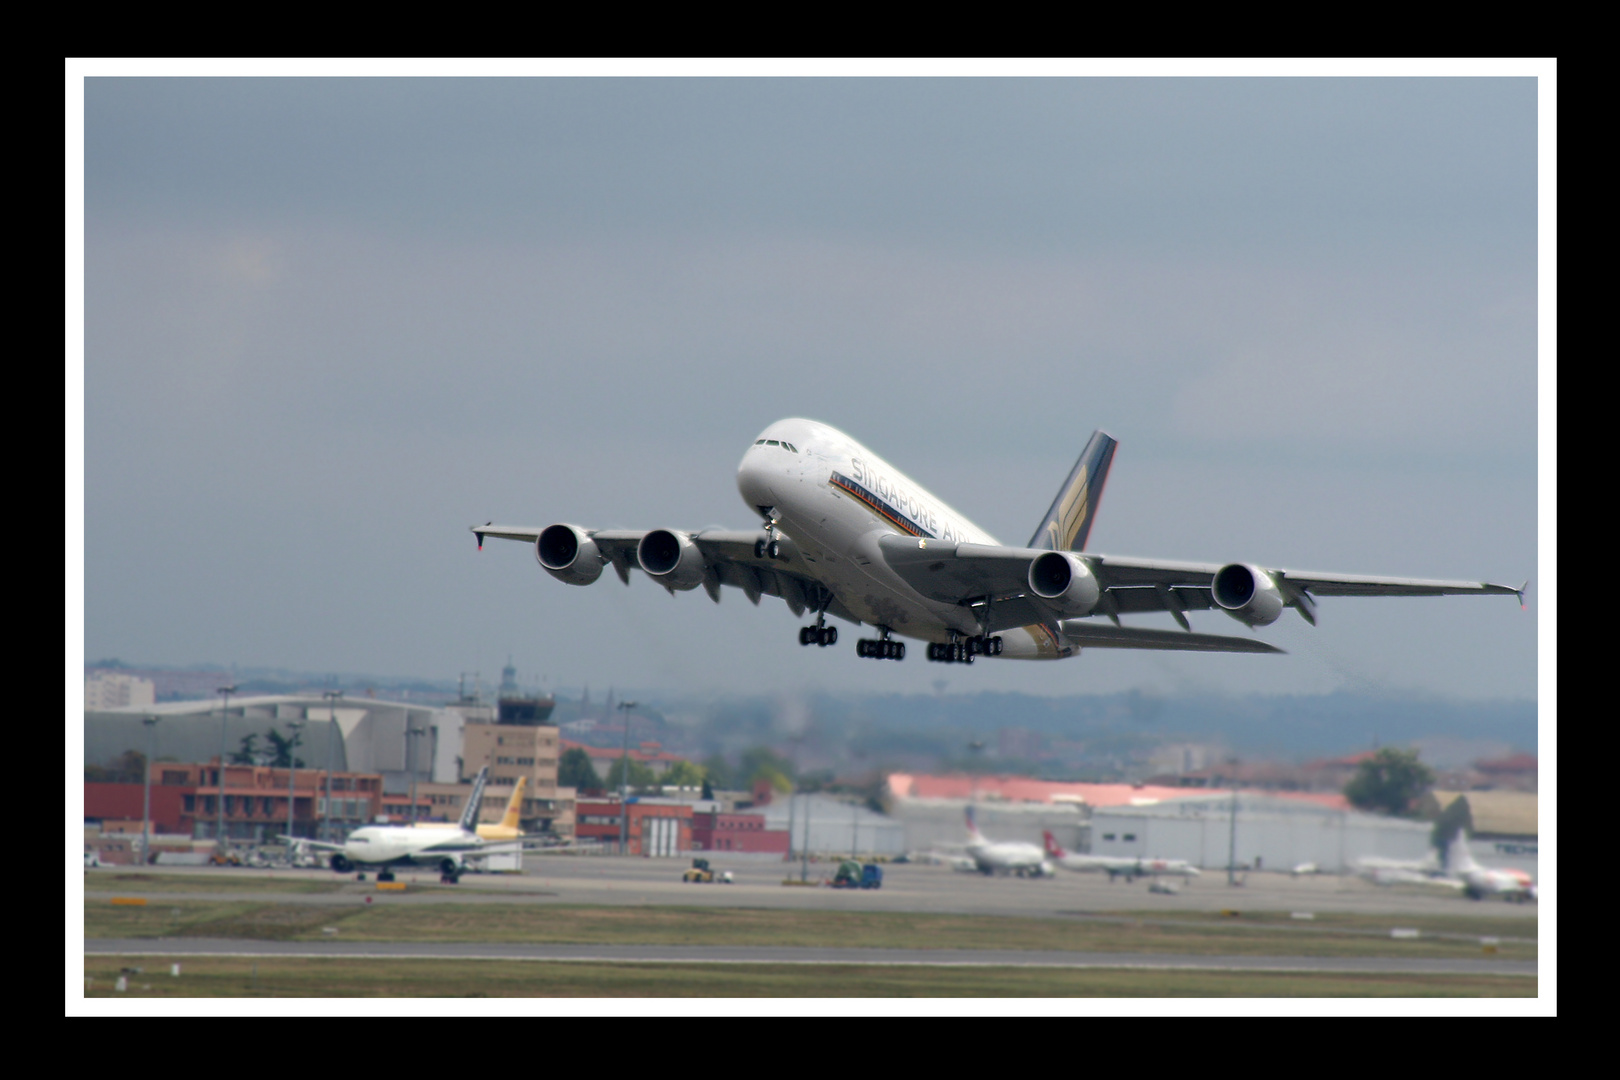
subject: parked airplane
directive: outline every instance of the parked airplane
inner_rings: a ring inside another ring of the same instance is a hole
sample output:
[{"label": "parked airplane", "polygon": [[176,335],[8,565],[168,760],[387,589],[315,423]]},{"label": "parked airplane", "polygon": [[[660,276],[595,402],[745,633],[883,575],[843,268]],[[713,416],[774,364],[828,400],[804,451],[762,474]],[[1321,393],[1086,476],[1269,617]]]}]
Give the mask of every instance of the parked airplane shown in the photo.
[{"label": "parked airplane", "polygon": [[352,831],[343,843],[336,844],[303,838],[281,836],[282,840],[331,854],[330,867],[338,873],[377,867],[377,881],[393,881],[392,867],[404,865],[438,865],[443,880],[454,883],[465,870],[465,859],[521,851],[521,843],[501,843],[486,841],[476,833],[475,828],[489,771],[487,766],[480,770],[474,782],[473,791],[455,829],[439,828],[427,829],[410,826],[366,826]]},{"label": "parked airplane", "polygon": [[1054,872],[1051,864],[1037,845],[1016,841],[991,842],[980,833],[976,825],[974,808],[971,804],[966,808],[965,817],[969,838],[965,848],[967,856],[972,859],[980,872],[987,875],[1004,874],[1016,874],[1022,877],[1052,876]]},{"label": "parked airplane", "polygon": [[1059,866],[1076,872],[1106,872],[1111,882],[1122,875],[1128,884],[1138,877],[1154,877],[1162,875],[1188,877],[1199,877],[1200,871],[1184,860],[1172,859],[1090,855],[1066,852],[1057,842],[1050,831],[1043,831],[1046,854]]},{"label": "parked airplane", "polygon": [[[1186,612],[1218,608],[1251,628],[1272,624],[1290,606],[1314,626],[1318,596],[1517,594],[1522,602],[1525,586],[1306,572],[1239,563],[1223,565],[1113,556],[1084,551],[1117,443],[1102,431],[1095,432],[1026,547],[1004,546],[849,436],[818,421],[787,419],[771,424],[744,454],[737,473],[738,492],[764,522],[758,531],[595,530],[572,524],[470,526],[481,548],[487,536],[531,543],[542,569],[569,585],[591,585],[609,564],[625,584],[636,567],[672,593],[701,587],[718,603],[722,584],[737,587],[756,605],[763,594],[782,597],[797,616],[811,611],[816,620],[799,631],[800,645],[835,645],[839,629],[826,623],[827,615],[875,627],[878,637],[857,641],[858,657],[904,660],[907,637],[926,642],[928,660],[971,664],[977,656],[1061,660],[1089,647],[1274,653],[1283,651],[1256,638],[1193,633]],[[1122,625],[1121,615],[1166,611],[1182,626],[1180,631]]]},{"label": "parked airplane", "polygon": [[1537,900],[1537,888],[1529,874],[1523,870],[1490,868],[1479,865],[1473,858],[1465,836],[1460,833],[1450,843],[1443,863],[1432,856],[1422,860],[1396,860],[1369,856],[1358,860],[1357,869],[1362,876],[1378,885],[1414,885],[1459,892],[1474,900],[1496,897],[1520,902]]},{"label": "parked airplane", "polygon": [[1498,897],[1519,902],[1537,900],[1537,888],[1528,872],[1515,869],[1495,869],[1482,866],[1474,860],[1464,835],[1460,832],[1447,848],[1447,868],[1449,873],[1460,880],[1465,895],[1476,900],[1492,897]]}]

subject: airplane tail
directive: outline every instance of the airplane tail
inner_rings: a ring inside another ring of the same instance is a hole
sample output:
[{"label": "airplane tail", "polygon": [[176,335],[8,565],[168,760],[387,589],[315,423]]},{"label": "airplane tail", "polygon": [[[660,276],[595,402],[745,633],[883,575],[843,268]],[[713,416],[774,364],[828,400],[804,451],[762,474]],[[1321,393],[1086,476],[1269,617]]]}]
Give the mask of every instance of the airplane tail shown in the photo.
[{"label": "airplane tail", "polygon": [[970,837],[973,841],[982,841],[982,837],[976,825],[975,814],[975,807],[970,803],[965,809],[965,821],[967,830]]},{"label": "airplane tail", "polygon": [[500,824],[503,828],[516,830],[519,826],[521,807],[526,786],[527,776],[520,776],[509,800],[502,820]]},{"label": "airplane tail", "polygon": [[1466,830],[1460,830],[1447,847],[1444,868],[1448,873],[1459,874],[1479,869],[1479,865],[1475,862],[1467,842]]},{"label": "airplane tail", "polygon": [[1043,835],[1045,850],[1048,856],[1056,859],[1060,859],[1064,857],[1066,853],[1058,844],[1050,831],[1043,831]]},{"label": "airplane tail", "polygon": [[481,768],[474,781],[473,789],[459,821],[460,829],[465,832],[476,832],[478,818],[490,768],[487,765]]},{"label": "airplane tail", "polygon": [[1094,432],[1049,510],[1030,541],[1027,547],[1062,551],[1079,551],[1084,550],[1118,442],[1100,429]]}]

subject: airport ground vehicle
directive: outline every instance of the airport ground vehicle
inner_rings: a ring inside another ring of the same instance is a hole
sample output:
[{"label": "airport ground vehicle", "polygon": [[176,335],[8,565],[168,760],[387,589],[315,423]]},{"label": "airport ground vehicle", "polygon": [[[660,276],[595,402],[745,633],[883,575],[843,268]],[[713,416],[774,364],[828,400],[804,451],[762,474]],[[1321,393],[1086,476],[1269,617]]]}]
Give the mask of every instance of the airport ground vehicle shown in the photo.
[{"label": "airport ground vehicle", "polygon": [[843,860],[840,864],[831,883],[832,888],[860,888],[862,869],[860,864],[854,860]]},{"label": "airport ground vehicle", "polygon": [[227,850],[221,851],[216,849],[210,856],[209,864],[215,866],[229,866],[238,867],[243,865],[240,855],[233,850]]},{"label": "airport ground vehicle", "polygon": [[866,864],[863,869],[860,884],[861,889],[878,889],[882,887],[883,875],[882,869],[874,864]]},{"label": "airport ground vehicle", "polygon": [[711,883],[717,881],[721,883],[731,883],[733,879],[730,871],[723,871],[717,872],[712,869],[708,860],[703,858],[694,858],[692,866],[683,873],[683,882],[696,883]]}]

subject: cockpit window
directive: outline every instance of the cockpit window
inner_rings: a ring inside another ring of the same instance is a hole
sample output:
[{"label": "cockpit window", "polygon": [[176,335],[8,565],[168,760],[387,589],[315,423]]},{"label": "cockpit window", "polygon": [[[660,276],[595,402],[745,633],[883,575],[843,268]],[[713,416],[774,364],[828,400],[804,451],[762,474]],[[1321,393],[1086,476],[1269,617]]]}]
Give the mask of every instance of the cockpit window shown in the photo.
[{"label": "cockpit window", "polygon": [[764,444],[766,440],[760,439],[755,441],[756,446]]},{"label": "cockpit window", "polygon": [[767,440],[767,445],[775,446],[779,446],[781,445],[778,440]]},{"label": "cockpit window", "polygon": [[797,453],[797,449],[792,444],[784,442],[782,445],[788,449],[792,452]]}]

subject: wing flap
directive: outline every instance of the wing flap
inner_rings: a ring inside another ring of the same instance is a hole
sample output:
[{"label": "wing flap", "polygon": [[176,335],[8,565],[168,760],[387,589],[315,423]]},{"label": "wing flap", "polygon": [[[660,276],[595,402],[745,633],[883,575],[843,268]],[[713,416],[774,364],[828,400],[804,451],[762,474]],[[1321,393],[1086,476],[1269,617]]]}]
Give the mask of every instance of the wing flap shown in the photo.
[{"label": "wing flap", "polygon": [[1186,651],[1263,653],[1281,653],[1285,651],[1257,638],[1193,633],[1186,631],[1136,627],[1121,627],[1084,620],[1067,620],[1062,625],[1064,636],[1069,643],[1080,647]]}]

